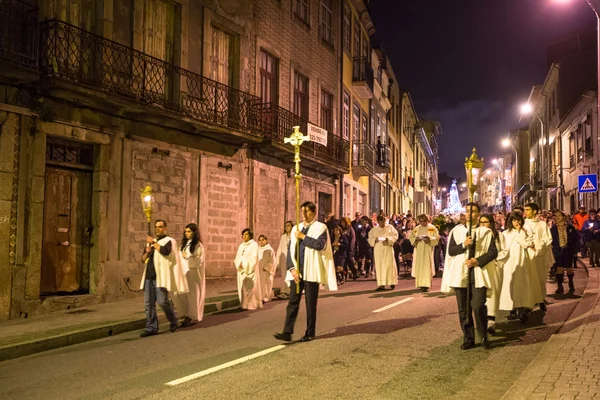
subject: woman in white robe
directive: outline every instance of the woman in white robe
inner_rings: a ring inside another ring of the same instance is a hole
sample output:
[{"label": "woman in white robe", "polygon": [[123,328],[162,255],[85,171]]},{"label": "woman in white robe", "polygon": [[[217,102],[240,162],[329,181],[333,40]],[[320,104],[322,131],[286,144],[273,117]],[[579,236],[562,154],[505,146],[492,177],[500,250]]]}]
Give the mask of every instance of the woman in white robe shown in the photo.
[{"label": "woman in white robe", "polygon": [[290,242],[291,238],[290,234],[292,229],[294,225],[292,221],[287,221],[284,226],[284,231],[280,238],[279,244],[275,258],[277,267],[280,272],[282,280],[280,291],[278,298],[285,300],[289,298],[290,289],[286,281],[287,269],[287,256]]},{"label": "woman in white robe", "polygon": [[423,214],[418,217],[419,225],[412,230],[409,239],[414,248],[413,259],[413,265],[411,274],[415,279],[415,284],[417,288],[421,288],[421,292],[427,292],[431,286],[432,278],[435,274],[435,266],[433,254],[434,249],[438,242],[438,230],[434,225],[429,224],[427,215]]},{"label": "woman in white robe", "polygon": [[258,256],[259,259],[258,266],[260,272],[260,276],[262,300],[265,303],[269,302],[272,298],[273,280],[276,270],[275,257],[275,253],[272,247],[268,243],[268,238],[264,235],[260,235],[258,241],[259,245]]},{"label": "woman in white robe", "polygon": [[246,310],[254,310],[258,308],[262,308],[262,298],[260,290],[260,273],[257,268],[258,264],[258,251],[259,247],[256,241],[253,240],[253,232],[247,228],[242,231],[243,242],[239,245],[234,264],[237,271],[238,294],[240,302],[241,309]]},{"label": "woman in white robe", "polygon": [[498,254],[497,259],[485,266],[489,279],[489,286],[486,292],[486,303],[488,319],[488,333],[495,335],[495,321],[498,314],[502,285],[503,273],[502,267],[506,257],[508,256],[508,251],[504,249],[504,236],[496,231],[496,224],[492,215],[488,214],[482,214],[479,219],[479,226],[491,229]]},{"label": "woman in white robe", "polygon": [[394,252],[393,245],[398,239],[398,233],[394,226],[386,223],[386,217],[380,214],[377,218],[378,226],[373,227],[369,233],[368,242],[374,249],[374,255],[377,284],[378,286],[376,290],[383,290],[389,285],[393,291],[398,281],[396,265],[394,259]]},{"label": "woman in white robe", "polygon": [[177,308],[180,313],[184,318],[181,326],[186,326],[192,323],[201,321],[203,318],[205,295],[205,266],[204,262],[205,258],[204,249],[200,240],[198,226],[192,223],[187,225],[184,232],[184,237],[179,250],[180,260],[184,269],[189,289],[189,293],[174,295],[174,301]]},{"label": "woman in white robe", "polygon": [[530,259],[527,253],[527,249],[531,247],[533,243],[533,239],[524,228],[524,220],[521,214],[517,212],[512,212],[507,223],[507,230],[503,232],[506,248],[508,251],[508,257],[503,267],[503,284],[500,297],[500,309],[512,311],[515,308],[519,314],[519,317],[524,323],[527,319],[527,310],[532,309],[535,303],[531,290],[532,269],[535,268]]}]

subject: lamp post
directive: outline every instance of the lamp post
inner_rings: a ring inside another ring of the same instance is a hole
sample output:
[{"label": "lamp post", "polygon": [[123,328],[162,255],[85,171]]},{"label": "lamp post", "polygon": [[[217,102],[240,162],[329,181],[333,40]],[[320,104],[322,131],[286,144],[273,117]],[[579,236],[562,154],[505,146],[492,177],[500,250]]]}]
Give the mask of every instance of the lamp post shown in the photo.
[{"label": "lamp post", "polygon": [[152,236],[151,229],[152,207],[154,200],[152,188],[148,185],[143,189],[141,191],[140,196],[142,204],[143,211],[146,216],[148,225],[148,236]]}]

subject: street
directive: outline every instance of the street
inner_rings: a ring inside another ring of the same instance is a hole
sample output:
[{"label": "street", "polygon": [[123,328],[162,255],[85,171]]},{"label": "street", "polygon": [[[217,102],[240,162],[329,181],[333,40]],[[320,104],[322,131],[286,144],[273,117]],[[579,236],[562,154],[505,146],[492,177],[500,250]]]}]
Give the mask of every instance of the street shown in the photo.
[{"label": "street", "polygon": [[[273,301],[259,311],[228,311],[206,317],[200,324],[172,333],[168,332],[140,340],[138,331],[0,363],[0,399],[230,399],[278,399],[291,396],[302,399],[365,399],[412,398],[416,399],[469,398],[498,399],[506,392],[552,334],[558,330],[574,309],[580,296],[555,298],[553,294],[548,296],[548,310],[541,324],[539,311],[535,311],[527,324],[506,321],[504,312],[499,320],[499,332],[492,339],[492,350],[479,347],[465,352],[459,349],[462,338],[457,315],[455,298],[438,293],[440,279],[435,279],[431,293],[422,293],[414,288],[414,281],[402,279],[394,291],[375,292],[376,283],[372,280],[361,280],[343,285],[338,292],[321,292],[317,325],[317,341],[287,344],[274,340],[272,334],[282,329],[287,301]],[[265,350],[272,351],[266,355],[178,384],[178,380]],[[581,268],[576,271],[576,294],[580,295],[587,282],[585,271]],[[301,338],[306,325],[303,303],[293,339]],[[553,293],[553,286],[548,285],[548,292]]]}]

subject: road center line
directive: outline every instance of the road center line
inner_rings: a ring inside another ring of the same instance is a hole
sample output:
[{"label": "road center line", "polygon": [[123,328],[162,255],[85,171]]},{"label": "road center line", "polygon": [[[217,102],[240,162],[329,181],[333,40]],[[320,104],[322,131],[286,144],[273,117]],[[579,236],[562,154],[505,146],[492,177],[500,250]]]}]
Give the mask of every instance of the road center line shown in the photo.
[{"label": "road center line", "polygon": [[286,347],[285,345],[278,345],[256,353],[231,361],[190,375],[165,383],[169,386],[174,386],[199,378],[230,367],[265,355],[282,349]]},{"label": "road center line", "polygon": [[373,311],[373,313],[377,313],[388,310],[389,309],[402,304],[410,301],[414,299],[415,298],[410,297],[397,302],[396,302],[386,306]]}]

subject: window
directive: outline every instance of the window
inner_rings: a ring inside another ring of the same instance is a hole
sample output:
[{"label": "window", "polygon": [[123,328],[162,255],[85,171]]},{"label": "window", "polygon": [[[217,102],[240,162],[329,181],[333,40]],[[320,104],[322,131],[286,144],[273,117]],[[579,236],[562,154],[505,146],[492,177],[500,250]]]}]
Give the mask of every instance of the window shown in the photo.
[{"label": "window", "polygon": [[349,137],[350,124],[349,120],[350,110],[349,112],[350,96],[345,92],[344,91],[343,98],[343,122],[342,120],[343,126],[342,125],[343,138],[348,141]]},{"label": "window", "polygon": [[260,96],[263,103],[273,103],[278,104],[278,59],[277,59],[265,51],[261,50],[259,55],[260,61]]},{"label": "window", "polygon": [[362,37],[361,56],[369,60],[369,63],[371,60],[371,56],[369,46],[369,40],[367,36],[366,35],[362,35]]},{"label": "window", "polygon": [[320,124],[322,128],[327,130],[329,134],[332,133],[333,127],[333,95],[323,90],[321,92],[321,122]]},{"label": "window", "polygon": [[343,51],[350,55],[351,41],[351,11],[347,3],[345,1],[343,7]]},{"label": "window", "polygon": [[320,29],[320,38],[325,42],[333,46],[333,0],[321,0],[321,6]]},{"label": "window", "polygon": [[210,71],[210,78],[225,85],[228,85],[232,79],[232,69],[230,63],[230,56],[231,36],[215,28],[212,28],[212,43],[210,61],[211,68]]},{"label": "window", "polygon": [[309,24],[309,0],[294,0],[294,14],[304,22],[304,23]]},{"label": "window", "polygon": [[377,113],[376,116],[376,132],[378,141],[380,139],[381,139],[383,143],[383,139],[385,139],[381,137],[381,117],[379,113]]},{"label": "window", "polygon": [[357,144],[360,140],[360,127],[361,129],[360,120],[360,115],[361,115],[359,106],[355,103],[353,107],[353,142]]},{"label": "window", "polygon": [[353,57],[356,58],[360,57],[360,47],[361,33],[360,24],[357,18],[355,18],[354,21],[354,33],[353,38],[354,36],[353,45]]},{"label": "window", "polygon": [[304,76],[296,71],[294,71],[294,89],[293,110],[294,114],[295,114],[308,121],[308,78]]},{"label": "window", "polygon": [[368,118],[368,117],[367,113],[363,112],[362,125],[361,140],[366,142],[367,138]]}]

